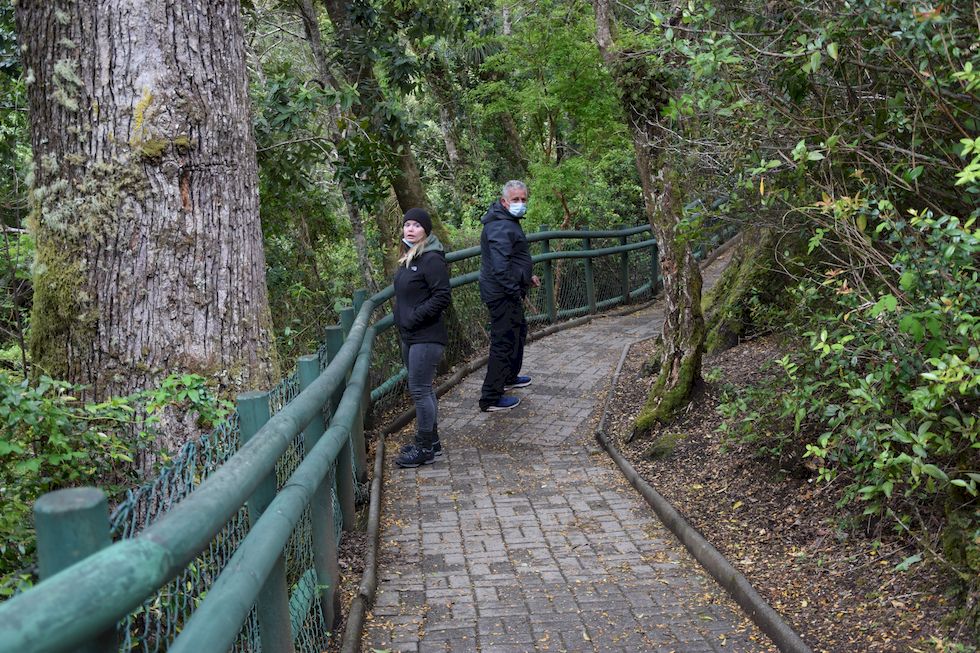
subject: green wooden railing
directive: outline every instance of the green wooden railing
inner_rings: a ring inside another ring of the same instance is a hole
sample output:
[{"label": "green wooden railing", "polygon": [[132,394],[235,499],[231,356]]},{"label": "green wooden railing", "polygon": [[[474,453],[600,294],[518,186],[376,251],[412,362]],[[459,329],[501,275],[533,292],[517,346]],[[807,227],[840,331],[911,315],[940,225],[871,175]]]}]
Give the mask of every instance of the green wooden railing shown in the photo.
[{"label": "green wooden railing", "polygon": [[[160,646],[174,652],[225,651],[232,647],[252,609],[256,609],[262,651],[293,651],[298,628],[312,607],[309,595],[287,585],[283,550],[305,510],[311,513],[310,543],[314,562],[298,582],[318,594],[322,623],[332,630],[339,610],[337,592],[338,568],[335,505],[339,506],[344,531],[355,528],[355,487],[366,477],[365,416],[373,401],[396,388],[399,374],[372,389],[368,381],[375,337],[393,325],[391,314],[371,323],[373,313],[393,296],[391,286],[369,298],[363,290],[355,294],[354,307],[341,313],[341,325],[327,329],[325,348],[328,361],[324,370],[315,354],[298,360],[299,393],[273,416],[268,393],[246,393],[238,397],[238,418],[242,444],[239,450],[189,495],[133,537],[111,543],[106,497],[96,488],[78,488],[49,493],[35,503],[40,584],[0,605],[0,653],[24,653],[48,651],[111,651],[119,648],[115,625],[161,588],[184,571],[245,505],[248,509],[249,532],[210,586],[185,623],[174,625],[175,639]],[[629,237],[649,232],[649,225],[614,231],[539,231],[528,238],[543,245],[533,259],[541,269],[546,310],[530,319],[554,321],[607,308],[656,290],[658,281],[657,244],[652,238],[629,244]],[[560,259],[585,259],[585,304],[559,311],[554,302],[554,263]],[[592,261],[602,257],[619,257],[618,296],[598,300]],[[298,437],[303,437],[305,457],[277,491],[276,464]],[[644,275],[646,282],[630,289],[629,253],[650,252]],[[446,255],[454,263],[479,256],[478,246]],[[581,249],[555,252],[550,245],[557,240],[580,241]],[[452,278],[453,288],[475,282],[480,273],[473,271]],[[618,239],[618,246],[592,249],[594,239]]]}]

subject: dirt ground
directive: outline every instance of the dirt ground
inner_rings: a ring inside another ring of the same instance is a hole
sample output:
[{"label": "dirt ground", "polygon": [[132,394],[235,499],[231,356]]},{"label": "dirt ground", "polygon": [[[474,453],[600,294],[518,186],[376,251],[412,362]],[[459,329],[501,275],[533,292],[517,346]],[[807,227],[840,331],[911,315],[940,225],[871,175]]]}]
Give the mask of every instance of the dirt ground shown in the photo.
[{"label": "dirt ground", "polygon": [[652,340],[632,346],[611,398],[606,430],[641,475],[679,510],[736,567],[815,651],[846,652],[976,650],[949,646],[950,641],[970,642],[971,636],[943,623],[956,606],[943,592],[951,581],[939,566],[925,561],[902,573],[894,567],[917,550],[914,543],[882,528],[868,535],[836,506],[842,488],[816,482],[803,466],[782,470],[779,463],[758,455],[758,446],[726,443],[717,428],[723,419],[716,410],[725,387],[751,384],[770,372],[767,365],[784,354],[775,338],[751,341],[704,361],[705,375],[714,380],[700,387],[693,402],[673,424],[660,427],[649,436],[626,443],[653,377],[642,374],[642,365],[652,352]]}]

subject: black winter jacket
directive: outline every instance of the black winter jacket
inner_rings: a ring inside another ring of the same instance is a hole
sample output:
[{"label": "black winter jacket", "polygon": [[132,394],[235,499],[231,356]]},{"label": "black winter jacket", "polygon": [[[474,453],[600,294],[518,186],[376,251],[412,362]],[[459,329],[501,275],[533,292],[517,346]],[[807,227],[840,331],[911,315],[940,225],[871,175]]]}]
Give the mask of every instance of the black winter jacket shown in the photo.
[{"label": "black winter jacket", "polygon": [[532,264],[528,241],[518,219],[511,215],[497,200],[480,220],[484,224],[481,236],[481,268],[479,278],[480,299],[486,304],[505,297],[510,297],[520,300],[525,296],[531,284]]},{"label": "black winter jacket", "polygon": [[427,238],[424,251],[412,261],[410,266],[399,265],[394,277],[395,321],[402,339],[406,344],[429,343],[448,344],[448,334],[441,315],[451,302],[450,279],[443,246],[434,234]]}]

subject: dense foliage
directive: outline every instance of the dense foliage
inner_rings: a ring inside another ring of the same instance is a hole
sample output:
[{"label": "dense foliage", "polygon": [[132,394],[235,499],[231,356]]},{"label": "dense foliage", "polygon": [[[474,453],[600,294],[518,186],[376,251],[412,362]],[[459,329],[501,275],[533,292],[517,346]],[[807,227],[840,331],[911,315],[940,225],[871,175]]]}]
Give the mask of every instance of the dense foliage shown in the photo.
[{"label": "dense foliage", "polygon": [[155,440],[160,415],[168,408],[196,414],[200,428],[206,431],[228,415],[232,407],[230,402],[219,400],[208,390],[204,378],[197,375],[170,376],[157,388],[100,402],[83,402],[77,398],[83,388],[43,376],[33,382],[16,378],[0,370],[0,480],[0,499],[4,507],[0,517],[0,598],[16,589],[17,584],[31,578],[17,574],[33,557],[33,529],[31,513],[33,503],[43,492],[80,485],[96,485],[106,490],[111,500],[138,481],[132,464],[139,448],[157,447]]}]

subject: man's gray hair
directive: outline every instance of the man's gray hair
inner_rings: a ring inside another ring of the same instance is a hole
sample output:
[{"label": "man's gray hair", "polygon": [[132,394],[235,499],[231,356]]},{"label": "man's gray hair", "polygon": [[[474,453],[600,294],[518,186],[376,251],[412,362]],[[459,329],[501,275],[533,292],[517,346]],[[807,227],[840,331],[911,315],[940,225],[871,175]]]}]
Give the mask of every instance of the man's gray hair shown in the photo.
[{"label": "man's gray hair", "polygon": [[527,193],[528,189],[525,183],[519,180],[510,180],[505,183],[501,190],[501,196],[506,198],[508,190],[513,189],[521,190]]}]

